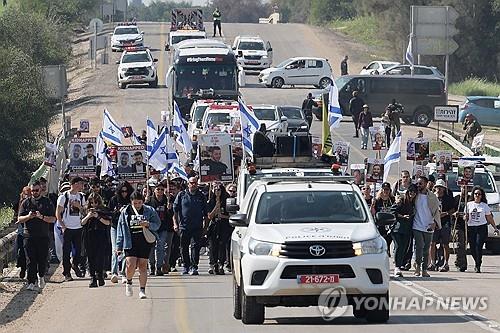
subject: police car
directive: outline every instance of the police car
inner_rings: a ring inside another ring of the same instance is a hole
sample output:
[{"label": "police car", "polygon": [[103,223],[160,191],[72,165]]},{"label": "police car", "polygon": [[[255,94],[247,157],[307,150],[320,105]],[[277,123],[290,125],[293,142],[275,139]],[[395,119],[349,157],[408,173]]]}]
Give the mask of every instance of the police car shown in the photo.
[{"label": "police car", "polygon": [[138,28],[135,24],[131,23],[120,23],[114,30],[111,37],[111,48],[113,52],[118,51],[124,50],[124,48],[134,46],[143,46],[144,38],[144,32],[140,32]]},{"label": "police car", "polygon": [[125,89],[128,84],[139,84],[148,83],[150,87],[157,87],[158,83],[158,80],[156,64],[158,60],[154,58],[149,49],[142,47],[131,47],[126,49],[122,55],[120,60],[115,63],[118,64],[117,79],[119,89]]}]

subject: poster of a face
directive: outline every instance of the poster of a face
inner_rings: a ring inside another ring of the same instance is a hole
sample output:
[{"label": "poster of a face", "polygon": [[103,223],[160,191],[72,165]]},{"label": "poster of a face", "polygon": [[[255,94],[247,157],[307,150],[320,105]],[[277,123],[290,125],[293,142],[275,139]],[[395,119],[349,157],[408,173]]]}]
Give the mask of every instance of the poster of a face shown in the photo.
[{"label": "poster of a face", "polygon": [[123,136],[125,137],[123,138],[129,138],[133,136],[133,130],[131,126],[126,126],[121,128]]},{"label": "poster of a face", "polygon": [[416,179],[417,179],[422,176],[428,177],[429,175],[429,168],[425,166],[419,165],[414,165],[413,170],[413,178]]},{"label": "poster of a face", "polygon": [[430,153],[430,147],[429,140],[424,138],[409,138],[407,144],[407,160],[420,161],[428,160]]},{"label": "poster of a face", "polygon": [[443,174],[447,172],[452,170],[452,152],[450,151],[436,151],[435,155],[436,161],[436,168],[438,173]]},{"label": "poster of a face", "polygon": [[477,135],[475,136],[471,145],[471,148],[474,149],[478,149],[482,147],[483,145],[484,138],[484,134],[480,134],[482,135]]},{"label": "poster of a face", "polygon": [[80,121],[80,125],[79,130],[81,133],[89,133],[90,129],[90,121],[85,119],[81,119]]},{"label": "poster of a face", "polygon": [[95,176],[96,172],[97,159],[95,153],[96,141],[96,137],[92,138],[72,138],[69,145],[69,153],[70,157],[69,164],[70,176],[91,177]]},{"label": "poster of a face", "polygon": [[348,142],[344,142],[338,141],[340,142],[334,142],[333,147],[334,154],[337,160],[337,164],[347,167],[348,166],[349,154],[349,144]]},{"label": "poster of a face", "polygon": [[145,145],[135,145],[131,146],[117,146],[117,175],[120,180],[126,180],[130,182],[136,182],[145,181],[146,179],[147,166],[145,162]]},{"label": "poster of a face", "polygon": [[56,163],[57,150],[57,146],[55,144],[48,142],[46,142],[45,148],[44,165],[51,167],[54,167]]},{"label": "poster of a face", "polygon": [[200,178],[201,182],[208,182],[217,180],[224,182],[230,182],[234,180],[233,157],[231,145],[231,135],[227,133],[212,133],[208,134],[200,135],[198,141],[200,165],[199,168]]},{"label": "poster of a face", "polygon": [[312,156],[317,159],[320,159],[322,155],[322,141],[320,137],[314,136],[312,138]]},{"label": "poster of a face", "polygon": [[373,150],[383,150],[387,149],[385,139],[385,135],[383,127],[371,127],[369,128],[372,145]]},{"label": "poster of a face", "polygon": [[474,184],[474,178],[475,166],[476,162],[474,161],[459,159],[458,163],[458,167],[457,184],[461,186],[473,186]]},{"label": "poster of a face", "polygon": [[351,164],[350,168],[351,170],[351,174],[354,178],[354,183],[359,186],[359,185],[363,185],[365,181],[365,165],[363,164]]},{"label": "poster of a face", "polygon": [[382,159],[378,159],[368,158],[367,163],[366,182],[369,183],[382,183],[383,181],[384,167],[384,160]]}]

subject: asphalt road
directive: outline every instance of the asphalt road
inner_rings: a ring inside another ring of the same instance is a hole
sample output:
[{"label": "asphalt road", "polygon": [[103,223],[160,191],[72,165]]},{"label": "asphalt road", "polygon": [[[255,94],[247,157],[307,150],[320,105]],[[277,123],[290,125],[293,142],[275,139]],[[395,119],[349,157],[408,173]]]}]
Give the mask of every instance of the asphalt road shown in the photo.
[{"label": "asphalt road", "polygon": [[[107,285],[103,288],[89,290],[87,279],[56,285],[51,283],[45,293],[38,297],[36,309],[28,309],[22,319],[0,330],[7,332],[123,332],[288,332],[357,332],[365,330],[372,332],[413,332],[417,331],[454,332],[460,330],[466,332],[500,332],[499,325],[495,322],[500,320],[500,292],[497,285],[500,274],[500,258],[495,256],[485,256],[482,275],[472,273],[471,258],[468,272],[433,273],[431,278],[425,279],[409,277],[392,281],[390,287],[391,296],[410,297],[419,296],[488,296],[488,307],[483,311],[466,312],[438,310],[431,306],[425,310],[412,309],[392,311],[389,323],[381,325],[368,325],[362,320],[353,319],[350,309],[345,315],[330,322],[323,321],[317,308],[268,308],[264,326],[246,326],[232,317],[232,291],[231,276],[208,276],[206,258],[202,259],[199,277],[185,277],[175,273],[168,276],[151,278],[148,283],[148,300],[139,300],[137,287],[133,298],[125,297],[123,285]],[[159,122],[160,111],[165,109],[167,90],[163,88],[153,89],[137,87],[119,90],[116,85],[114,60],[118,59],[119,54],[113,54],[111,64],[101,66],[87,87],[87,98],[70,112],[74,123],[81,119],[91,119],[91,133],[96,134],[102,123],[102,111],[106,106],[119,124],[132,126],[138,131],[144,128],[146,116]],[[225,24],[223,28],[228,42],[238,34],[257,34],[270,40],[274,47],[276,64],[287,57],[299,55],[324,56],[330,58],[335,72],[343,54],[348,52],[351,45],[343,47],[343,39],[331,33],[319,31],[302,25],[261,25]],[[310,88],[287,88],[279,90],[260,87],[255,78],[249,78],[250,84],[242,90],[247,103],[265,103],[299,105]],[[164,74],[168,68],[167,53],[161,50],[166,37],[168,24],[143,24],[146,43],[156,50],[154,55],[159,59],[160,85],[164,83]],[[360,151],[360,140],[352,138],[353,126],[351,122],[344,122],[334,137],[351,142],[351,163],[361,163],[364,157],[375,157],[374,151]],[[415,136],[417,128],[403,125],[404,139]],[[320,123],[314,120],[312,133],[319,134]],[[425,136],[435,137],[434,131],[425,128]],[[352,62],[351,69],[359,69],[362,65]],[[402,161],[401,168],[407,168],[411,166],[407,161]]]}]

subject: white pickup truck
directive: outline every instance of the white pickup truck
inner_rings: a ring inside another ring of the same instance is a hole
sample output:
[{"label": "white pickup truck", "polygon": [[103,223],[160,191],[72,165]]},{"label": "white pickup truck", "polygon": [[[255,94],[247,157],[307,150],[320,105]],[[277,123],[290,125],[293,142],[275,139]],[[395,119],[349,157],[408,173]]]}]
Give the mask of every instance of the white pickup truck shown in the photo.
[{"label": "white pickup truck", "polygon": [[245,36],[237,36],[234,41],[232,47],[238,58],[238,65],[243,68],[246,73],[254,72],[256,75],[262,70],[270,67],[273,59],[273,51],[269,41],[265,41],[261,38],[256,36],[249,37]]}]

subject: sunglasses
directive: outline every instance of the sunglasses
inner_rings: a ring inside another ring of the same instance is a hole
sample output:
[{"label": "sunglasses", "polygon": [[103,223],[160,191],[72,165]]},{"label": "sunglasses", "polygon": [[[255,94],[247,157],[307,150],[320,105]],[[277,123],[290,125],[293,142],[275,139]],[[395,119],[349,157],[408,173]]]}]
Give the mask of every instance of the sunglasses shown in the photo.
[{"label": "sunglasses", "polygon": [[477,196],[482,196],[482,193],[480,192],[475,192],[474,195]]},{"label": "sunglasses", "polygon": [[128,190],[121,190],[121,193],[128,193]]},{"label": "sunglasses", "polygon": [[189,184],[197,184],[197,182],[189,182]]},{"label": "sunglasses", "polygon": [[40,192],[40,189],[32,189],[31,192]]},{"label": "sunglasses", "polygon": [[158,187],[154,190],[160,191],[164,191],[164,188],[158,188]]}]

